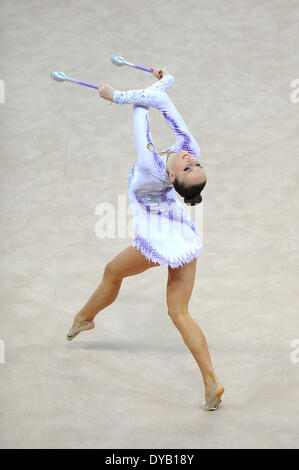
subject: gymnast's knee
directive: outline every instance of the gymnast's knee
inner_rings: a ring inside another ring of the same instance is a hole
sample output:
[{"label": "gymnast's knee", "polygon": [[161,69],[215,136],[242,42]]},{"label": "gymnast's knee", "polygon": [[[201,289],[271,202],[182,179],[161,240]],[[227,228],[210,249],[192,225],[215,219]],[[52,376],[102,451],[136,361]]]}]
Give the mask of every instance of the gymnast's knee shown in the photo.
[{"label": "gymnast's knee", "polygon": [[188,306],[182,305],[176,305],[172,306],[168,305],[168,314],[171,319],[175,325],[179,325],[188,315],[189,317]]},{"label": "gymnast's knee", "polygon": [[122,276],[115,268],[113,261],[111,261],[107,263],[104,269],[103,278],[103,279],[108,280],[108,281],[117,283],[122,281],[123,277]]}]

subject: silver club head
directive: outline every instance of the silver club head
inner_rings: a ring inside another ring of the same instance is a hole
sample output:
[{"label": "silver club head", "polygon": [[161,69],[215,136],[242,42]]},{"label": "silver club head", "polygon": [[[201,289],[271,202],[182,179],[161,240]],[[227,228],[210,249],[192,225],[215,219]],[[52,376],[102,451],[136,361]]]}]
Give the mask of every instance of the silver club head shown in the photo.
[{"label": "silver club head", "polygon": [[123,57],[119,56],[112,56],[111,58],[111,62],[116,65],[118,66],[122,66],[127,64],[127,63]]},{"label": "silver club head", "polygon": [[61,82],[67,80],[68,80],[68,78],[63,72],[59,71],[55,71],[51,72],[50,76],[55,80]]}]

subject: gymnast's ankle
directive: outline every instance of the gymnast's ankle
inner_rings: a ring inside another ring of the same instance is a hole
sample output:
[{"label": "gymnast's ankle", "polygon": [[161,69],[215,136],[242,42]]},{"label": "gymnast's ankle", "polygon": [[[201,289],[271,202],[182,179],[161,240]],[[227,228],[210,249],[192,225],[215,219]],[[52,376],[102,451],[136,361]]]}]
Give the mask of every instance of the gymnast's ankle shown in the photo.
[{"label": "gymnast's ankle", "polygon": [[86,324],[91,322],[94,319],[89,315],[88,317],[85,313],[85,316],[82,312],[78,312],[74,319],[74,323],[76,322],[82,326]]}]

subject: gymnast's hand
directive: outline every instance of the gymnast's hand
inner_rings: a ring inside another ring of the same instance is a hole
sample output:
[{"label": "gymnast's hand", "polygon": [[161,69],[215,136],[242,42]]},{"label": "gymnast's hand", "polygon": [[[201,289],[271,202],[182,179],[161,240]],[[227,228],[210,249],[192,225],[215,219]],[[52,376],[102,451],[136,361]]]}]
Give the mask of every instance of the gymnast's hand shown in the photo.
[{"label": "gymnast's hand", "polygon": [[98,90],[100,97],[101,97],[112,102],[113,100],[114,88],[109,85],[98,84]]},{"label": "gymnast's hand", "polygon": [[153,75],[160,80],[164,75],[170,73],[165,69],[167,68],[151,68],[152,71],[153,69]]}]

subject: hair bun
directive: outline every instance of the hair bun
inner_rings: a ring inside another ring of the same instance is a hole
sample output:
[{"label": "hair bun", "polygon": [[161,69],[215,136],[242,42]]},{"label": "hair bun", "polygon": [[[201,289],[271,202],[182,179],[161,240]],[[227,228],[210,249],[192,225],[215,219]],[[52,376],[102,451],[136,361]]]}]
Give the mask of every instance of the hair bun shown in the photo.
[{"label": "hair bun", "polygon": [[184,202],[188,205],[189,205],[193,206],[198,204],[201,203],[202,199],[202,197],[200,194],[194,197],[195,198],[187,199],[189,198],[184,198]]}]

